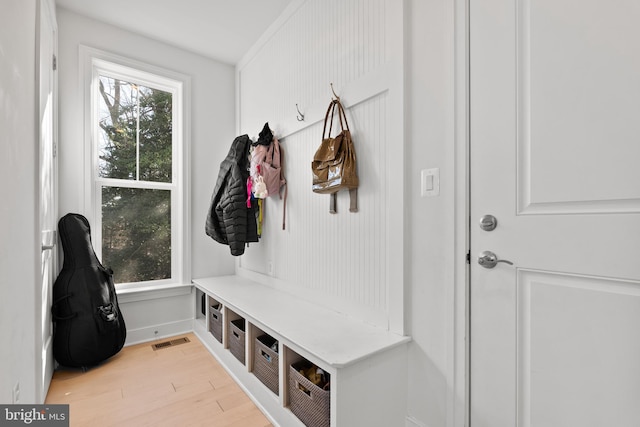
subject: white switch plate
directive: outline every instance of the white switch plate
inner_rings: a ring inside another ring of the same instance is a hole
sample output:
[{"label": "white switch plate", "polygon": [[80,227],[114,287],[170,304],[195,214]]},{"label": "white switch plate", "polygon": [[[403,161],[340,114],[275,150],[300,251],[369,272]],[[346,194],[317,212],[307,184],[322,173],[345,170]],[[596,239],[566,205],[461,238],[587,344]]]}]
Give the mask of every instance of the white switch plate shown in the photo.
[{"label": "white switch plate", "polygon": [[433,168],[431,169],[425,169],[421,171],[421,196],[424,197],[436,196],[439,195],[440,185],[439,168]]}]

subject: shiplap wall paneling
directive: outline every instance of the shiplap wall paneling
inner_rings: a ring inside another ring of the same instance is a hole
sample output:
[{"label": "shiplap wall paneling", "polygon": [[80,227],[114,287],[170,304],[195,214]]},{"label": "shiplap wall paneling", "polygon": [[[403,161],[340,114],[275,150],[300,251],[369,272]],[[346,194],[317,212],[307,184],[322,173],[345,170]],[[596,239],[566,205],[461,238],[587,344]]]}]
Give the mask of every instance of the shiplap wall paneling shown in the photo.
[{"label": "shiplap wall paneling", "polygon": [[[403,331],[403,308],[402,235],[403,142],[402,107],[402,0],[307,0],[294,3],[289,13],[237,67],[239,113],[238,132],[256,138],[266,121],[281,142],[285,156],[285,172],[288,183],[287,228],[281,231],[283,202],[275,198],[266,199],[262,240],[251,245],[238,263],[238,271],[263,276],[269,283],[399,333]],[[321,141],[324,116],[332,95],[330,82],[343,102],[356,147],[360,183],[357,213],[350,213],[348,191],[338,195],[338,215],[329,215],[329,196],[311,192],[311,160]],[[305,121],[297,121],[296,103],[305,115]]]},{"label": "shiplap wall paneling", "polygon": [[312,115],[301,126],[307,125],[320,118],[317,113],[323,112],[331,98],[330,82],[341,97],[341,90],[347,85],[383,67],[388,62],[386,33],[389,25],[386,12],[389,3],[399,3],[386,0],[307,0],[298,8],[254,55],[239,64],[240,103],[239,126],[241,131],[255,137],[267,118],[277,126],[295,117],[297,103],[303,112],[311,111]]}]

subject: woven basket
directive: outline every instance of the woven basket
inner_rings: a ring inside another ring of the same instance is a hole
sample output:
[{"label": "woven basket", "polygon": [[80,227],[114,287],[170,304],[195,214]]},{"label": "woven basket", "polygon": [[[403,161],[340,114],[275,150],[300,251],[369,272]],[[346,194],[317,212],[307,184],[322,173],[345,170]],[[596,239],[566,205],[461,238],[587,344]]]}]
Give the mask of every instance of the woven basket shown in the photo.
[{"label": "woven basket", "polygon": [[[321,389],[301,374],[299,372],[300,369],[306,369],[310,366],[310,362],[302,361],[304,362],[295,363],[290,366],[289,377],[289,395],[290,409],[307,427],[330,427],[330,391]],[[307,390],[302,390],[300,386]]]},{"label": "woven basket", "polygon": [[254,364],[253,369],[254,375],[274,393],[277,395],[279,394],[279,358],[278,353],[272,350],[271,346],[277,342],[274,338],[268,335],[263,335],[257,338],[256,338],[254,350]]},{"label": "woven basket", "polygon": [[222,305],[210,297],[209,298],[209,331],[214,337],[217,341],[222,342]]},{"label": "woven basket", "polygon": [[229,347],[231,352],[241,363],[245,364],[245,319],[238,319],[230,322],[229,327]]}]

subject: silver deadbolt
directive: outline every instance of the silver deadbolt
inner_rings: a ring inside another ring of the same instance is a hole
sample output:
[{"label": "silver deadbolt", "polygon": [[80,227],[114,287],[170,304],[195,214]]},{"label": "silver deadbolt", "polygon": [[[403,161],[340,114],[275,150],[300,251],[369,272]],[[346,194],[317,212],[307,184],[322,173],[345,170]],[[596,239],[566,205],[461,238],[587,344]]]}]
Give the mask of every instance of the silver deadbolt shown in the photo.
[{"label": "silver deadbolt", "polygon": [[497,218],[492,215],[485,215],[480,219],[479,224],[481,229],[485,231],[493,231],[497,226],[497,222],[498,224]]},{"label": "silver deadbolt", "polygon": [[478,260],[478,264],[485,268],[490,269],[494,268],[498,264],[496,263],[502,262],[513,266],[513,263],[509,261],[505,260],[500,260],[495,253],[489,251],[485,251],[480,254]]}]

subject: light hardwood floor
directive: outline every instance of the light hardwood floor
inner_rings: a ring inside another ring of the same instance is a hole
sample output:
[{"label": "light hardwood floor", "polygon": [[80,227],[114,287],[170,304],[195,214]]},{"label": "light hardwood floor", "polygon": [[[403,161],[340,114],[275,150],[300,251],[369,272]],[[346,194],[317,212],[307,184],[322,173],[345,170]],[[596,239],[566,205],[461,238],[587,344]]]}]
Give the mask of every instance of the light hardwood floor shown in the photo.
[{"label": "light hardwood floor", "polygon": [[186,334],[157,341],[161,342],[186,336],[190,342],[154,351],[151,346],[154,342],[140,344],[127,347],[104,363],[85,372],[78,369],[60,368],[55,371],[46,400],[47,404],[70,403],[70,423],[71,427],[154,426],[167,426],[260,427],[271,426],[269,421],[193,334]]}]

